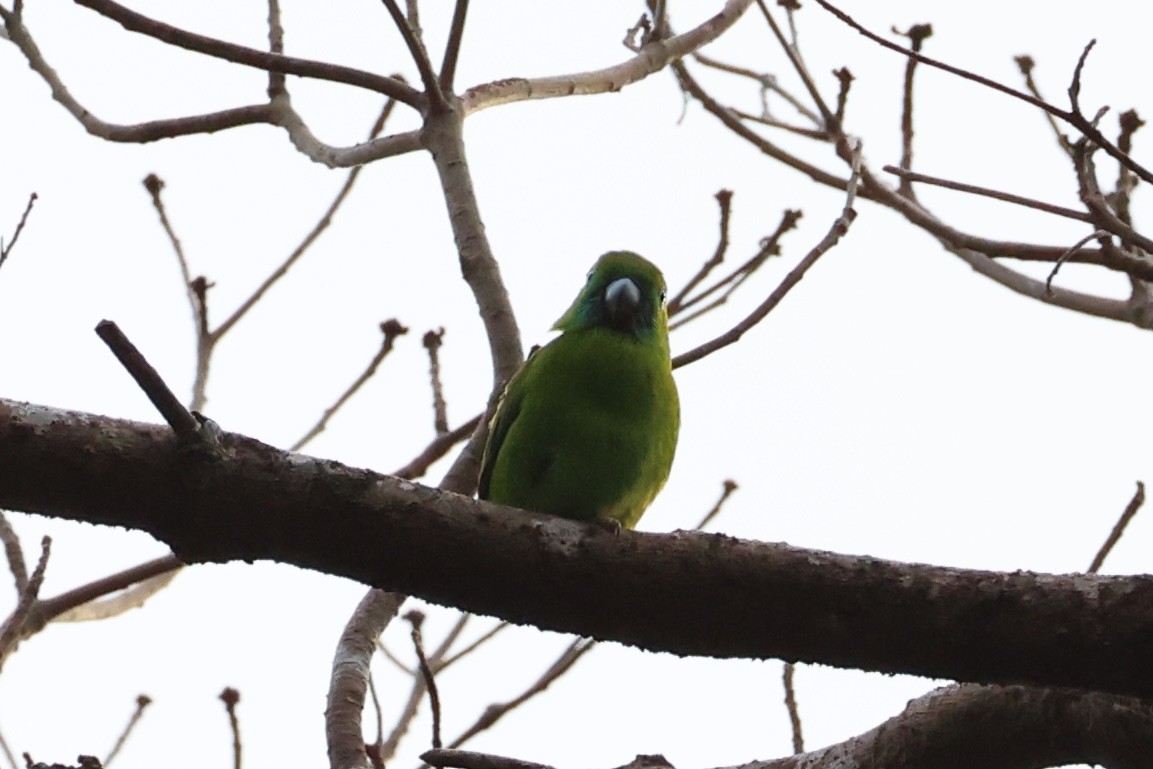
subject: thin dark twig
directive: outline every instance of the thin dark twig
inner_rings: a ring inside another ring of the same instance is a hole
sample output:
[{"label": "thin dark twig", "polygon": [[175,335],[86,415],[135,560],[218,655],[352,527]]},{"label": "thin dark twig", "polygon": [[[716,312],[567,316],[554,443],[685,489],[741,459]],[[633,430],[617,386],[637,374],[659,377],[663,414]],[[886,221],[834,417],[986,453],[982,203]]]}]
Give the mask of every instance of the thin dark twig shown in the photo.
[{"label": "thin dark twig", "polygon": [[443,744],[441,738],[441,711],[439,693],[435,682],[435,678],[424,652],[421,631],[421,627],[424,617],[423,613],[416,611],[410,611],[405,616],[412,626],[411,636],[419,664],[419,668],[429,695],[430,705],[432,713],[432,744],[434,749],[442,748]]},{"label": "thin dark twig", "polygon": [[726,479],[723,483],[722,491],[720,496],[714,505],[694,528],[694,530],[703,530],[707,524],[711,522],[721,511],[724,504],[728,499],[738,488],[738,484],[731,479]]},{"label": "thin dark twig", "polygon": [[[913,84],[918,60],[910,56],[906,61],[906,67],[904,81],[901,128],[902,140],[902,154],[900,164],[901,169],[909,170],[912,166],[914,129],[913,108]],[[900,34],[908,38],[912,52],[921,52],[924,40],[932,35],[932,26],[928,24],[918,24],[910,27],[908,31]],[[906,177],[902,177],[897,192],[906,197],[915,197],[910,181]]]},{"label": "thin dark twig", "polygon": [[1091,39],[1082,52],[1075,67],[1071,83],[1068,90],[1072,111],[1076,114],[1082,114],[1079,98],[1081,89],[1081,78],[1085,63],[1089,54],[1096,44],[1096,39]]},{"label": "thin dark twig", "polygon": [[242,745],[240,735],[239,722],[236,708],[240,698],[239,691],[231,687],[226,687],[219,696],[225,705],[233,738],[233,769],[242,769]]},{"label": "thin dark twig", "polygon": [[690,364],[734,343],[769,314],[803,277],[822,255],[834,247],[847,232],[857,215],[853,207],[860,178],[861,147],[858,142],[852,151],[852,173],[849,180],[846,202],[841,214],[833,223],[825,236],[798,264],[764,302],[737,325],[714,339],[674,358],[672,364],[674,368]]},{"label": "thin dark twig", "polygon": [[9,242],[5,245],[0,238],[0,268],[4,264],[24,228],[31,211],[38,197],[37,193],[33,192],[30,195],[23,213]]},{"label": "thin dark twig", "polygon": [[418,109],[424,104],[425,98],[420,92],[400,80],[344,66],[280,55],[238,45],[187,31],[158,21],[109,0],[75,0],[76,3],[115,21],[128,30],[149,36],[171,45],[258,69],[341,83],[381,93]]},{"label": "thin dark twig", "polygon": [[193,291],[190,267],[180,239],[176,234],[167,213],[161,194],[165,186],[165,182],[155,173],[150,173],[143,179],[143,184],[149,194],[162,226],[177,257],[182,277],[182,281],[195,317],[199,315],[197,301]]},{"label": "thin dark twig", "polygon": [[376,639],[376,649],[399,670],[409,675],[415,675],[416,670],[405,663],[380,639]]},{"label": "thin dark twig", "polygon": [[[1018,55],[1014,60],[1025,79],[1026,88],[1033,97],[1040,101],[1045,101],[1035,80],[1032,73],[1035,66],[1035,60],[1029,55]],[[1052,113],[1045,110],[1044,114],[1059,145],[1067,154],[1071,154],[1071,145],[1067,138],[1061,131],[1056,118]]]},{"label": "thin dark twig", "polygon": [[447,96],[453,92],[457,66],[462,45],[464,28],[469,4],[468,0],[457,0],[455,7],[440,74],[440,87],[443,94]]},{"label": "thin dark twig", "polygon": [[[284,30],[281,20],[281,14],[279,0],[268,0],[268,27],[269,51],[274,54],[284,54]],[[285,74],[281,72],[269,71],[267,94],[270,100],[274,100],[286,95],[286,79]]]},{"label": "thin dark twig", "polygon": [[453,655],[446,658],[438,664],[437,670],[441,671],[468,655],[489,641],[499,633],[510,626],[511,622],[501,621],[496,624],[489,630],[480,636],[471,643]]},{"label": "thin dark twig", "polygon": [[491,727],[508,713],[547,689],[549,685],[563,675],[585,654],[598,644],[594,639],[579,638],[574,640],[544,673],[530,686],[513,700],[488,706],[475,723],[450,744],[448,748],[457,748],[479,733]]},{"label": "thin dark twig", "polygon": [[191,440],[198,436],[200,424],[175,396],[152,366],[128,339],[114,322],[103,319],[95,328],[96,333],[106,344],[178,436],[183,440]]},{"label": "thin dark twig", "polygon": [[832,73],[837,77],[839,85],[834,114],[838,124],[843,124],[847,105],[847,100],[854,77],[851,72],[847,67],[842,67],[836,70]]},{"label": "thin dark twig", "polygon": [[113,747],[102,763],[106,768],[117,756],[127,741],[134,729],[140,721],[145,710],[152,701],[149,696],[142,694],[136,698],[136,706],[128,722],[122,731]]},{"label": "thin dark twig", "polygon": [[783,685],[785,697],[785,702],[789,717],[792,731],[792,744],[794,754],[805,753],[802,729],[794,683],[795,665],[790,662],[785,662],[783,672]]},{"label": "thin dark twig", "polygon": [[2,511],[0,511],[0,541],[3,545],[9,568],[13,576],[16,590],[18,597],[24,590],[28,581],[27,567],[19,537]]},{"label": "thin dark twig", "polygon": [[752,114],[739,109],[733,108],[731,113],[738,118],[781,130],[818,141],[828,141],[829,133],[824,130],[811,129],[797,126],[771,118]]},{"label": "thin dark twig", "polygon": [[[676,320],[669,325],[670,330],[674,330],[704,315],[727,302],[730,296],[746,281],[771,257],[780,255],[780,241],[784,234],[794,229],[802,216],[802,212],[798,210],[785,210],[776,230],[770,235],[762,239],[755,254],[725,277],[684,302],[678,309]],[[718,297],[693,312],[686,315],[686,311],[702,303],[711,296],[720,293]]]},{"label": "thin dark twig", "polygon": [[[347,198],[362,171],[366,166],[359,165],[349,171],[344,183],[323,215],[293,251],[235,311],[213,331],[213,340],[218,340],[228,332],[296,262],[331,224],[335,215]],[[397,103],[397,99],[388,99],[368,132],[369,140],[377,137],[383,130]],[[404,81],[400,76],[394,76],[399,80]]]},{"label": "thin dark twig", "polygon": [[673,298],[668,301],[667,310],[670,316],[675,315],[680,309],[687,295],[709,275],[711,271],[722,263],[730,243],[729,236],[731,213],[731,205],[733,194],[732,190],[722,189],[717,192],[715,196],[719,209],[719,235],[717,245],[712,256],[701,267],[698,271]]},{"label": "thin dark twig", "polygon": [[1052,294],[1052,283],[1061,267],[1065,263],[1081,249],[1086,244],[1091,240],[1108,237],[1109,233],[1104,230],[1096,230],[1078,241],[1070,248],[1058,258],[1047,278],[1045,284],[1046,293]]},{"label": "thin dark twig", "polygon": [[427,51],[421,39],[416,36],[405,15],[394,0],[382,0],[397,29],[400,33],[419,72],[426,96],[432,103],[442,107],[447,104],[446,96],[441,90],[438,79],[433,71]]},{"label": "thin dark twig", "polygon": [[779,85],[775,77],[766,73],[760,73],[741,67],[725,63],[708,56],[698,51],[693,54],[693,58],[703,65],[726,72],[754,80],[760,84],[762,91],[762,105],[765,116],[769,113],[766,94],[772,91],[780,96],[795,109],[797,113],[807,119],[815,126],[821,126],[821,119],[806,106],[802,101]]},{"label": "thin dark twig", "polygon": [[16,606],[0,628],[0,666],[15,649],[21,640],[25,622],[36,601],[44,579],[51,548],[51,538],[46,536],[41,539],[41,555],[19,598]]},{"label": "thin dark twig", "polygon": [[394,319],[390,319],[381,323],[379,327],[383,337],[380,347],[363,371],[322,415],[316,423],[288,449],[296,452],[326,429],[328,423],[332,418],[360,389],[368,381],[373,377],[382,362],[393,349],[396,337],[407,333],[409,329]]},{"label": "thin dark twig", "polygon": [[976,74],[950,65],[904,48],[873,33],[826,0],[814,0],[818,5],[861,34],[886,48],[907,56],[914,57],[923,64],[937,68],[1025,102],[1044,111],[1073,126],[1087,138],[1147,182],[1153,183],[1153,174],[1115,146],[1093,125],[1093,121],[1078,112],[1066,111],[1035,97]]},{"label": "thin dark twig", "polygon": [[991,198],[1075,220],[1092,224],[1093,218],[1084,212],[1047,203],[1033,199],[984,187],[966,184],[886,165],[881,170],[901,177],[903,181],[924,183],[945,188]]},{"label": "thin dark twig", "polygon": [[2,753],[7,761],[9,769],[20,769],[20,765],[17,764],[16,758],[2,733],[0,733],[0,753]]},{"label": "thin dark twig", "polygon": [[376,726],[376,738],[370,746],[366,746],[366,752],[374,769],[384,769],[383,748],[384,741],[383,726],[383,713],[374,678],[369,670],[368,681],[368,688],[374,711]]},{"label": "thin dark twig", "polygon": [[442,345],[445,331],[442,327],[437,330],[429,330],[424,336],[422,342],[428,353],[430,364],[430,378],[433,397],[434,421],[434,430],[438,436],[448,432],[447,408],[444,396],[441,378],[439,354],[439,349]]},{"label": "thin dark twig", "polygon": [[451,448],[461,441],[468,439],[475,431],[481,419],[481,414],[476,416],[454,429],[433,439],[423,451],[406,465],[393,474],[397,477],[410,480],[423,476],[434,462],[446,455]]},{"label": "thin dark twig", "polygon": [[1145,490],[1143,482],[1137,481],[1135,494],[1127,505],[1105,541],[1093,559],[1088,569],[1088,573],[1097,573],[1103,565],[1106,558],[1116,545],[1120,539],[1128,525],[1142,506],[1145,500]]},{"label": "thin dark twig", "polygon": [[90,582],[46,599],[39,599],[32,609],[24,629],[26,636],[38,631],[49,622],[77,608],[111,593],[127,589],[135,585],[182,568],[184,564],[173,555],[169,554]]},{"label": "thin dark twig", "polygon": [[[1115,192],[1113,196],[1113,207],[1117,214],[1118,219],[1128,226],[1132,227],[1132,218],[1130,209],[1131,195],[1138,182],[1138,178],[1123,166],[1119,166]],[[1120,130],[1118,138],[1118,147],[1127,154],[1131,152],[1133,134],[1145,124],[1134,109],[1123,112],[1119,117]],[[1123,244],[1128,245],[1124,238]]]}]

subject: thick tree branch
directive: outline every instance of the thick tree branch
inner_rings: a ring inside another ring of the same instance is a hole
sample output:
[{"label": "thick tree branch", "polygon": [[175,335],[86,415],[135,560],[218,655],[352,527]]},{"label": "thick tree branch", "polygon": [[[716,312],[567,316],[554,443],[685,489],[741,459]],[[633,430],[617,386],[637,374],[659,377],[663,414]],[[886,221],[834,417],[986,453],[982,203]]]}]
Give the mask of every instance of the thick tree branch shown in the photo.
[{"label": "thick tree branch", "polygon": [[0,400],[0,506],[57,517],[146,530],[167,543],[186,562],[274,559],[505,619],[678,654],[782,659],[981,682],[1064,686],[1153,697],[1153,578],[982,572],[893,563],[688,532],[658,535],[623,531],[615,535],[574,522],[509,509],[374,473],[284,452],[239,435],[223,434],[220,455],[188,454],[167,428]]}]

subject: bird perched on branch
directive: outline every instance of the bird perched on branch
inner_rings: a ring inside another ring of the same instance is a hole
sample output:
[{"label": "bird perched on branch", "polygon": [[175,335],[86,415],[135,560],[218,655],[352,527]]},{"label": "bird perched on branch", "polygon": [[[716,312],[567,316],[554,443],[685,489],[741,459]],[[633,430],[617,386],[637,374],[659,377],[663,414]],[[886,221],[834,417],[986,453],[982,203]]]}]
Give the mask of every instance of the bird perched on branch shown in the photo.
[{"label": "bird perched on branch", "polygon": [[600,520],[632,529],[665,483],[673,460],[679,427],[679,402],[670,364],[664,279],[658,268],[633,252],[608,252],[596,262],[581,293],[554,326],[562,335],[533,353],[506,386],[491,423],[479,481],[479,498],[576,520]]}]

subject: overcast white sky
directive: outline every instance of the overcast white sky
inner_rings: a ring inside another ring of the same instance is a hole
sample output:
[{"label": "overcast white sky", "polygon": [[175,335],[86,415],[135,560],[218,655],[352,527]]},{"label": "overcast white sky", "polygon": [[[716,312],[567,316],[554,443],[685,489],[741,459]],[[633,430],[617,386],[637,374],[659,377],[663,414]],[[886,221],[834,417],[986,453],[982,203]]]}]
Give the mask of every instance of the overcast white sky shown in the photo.
[{"label": "overcast white sky", "polygon": [[[979,569],[1083,570],[1141,479],[1151,480],[1146,399],[1152,372],[1148,332],[1033,303],[987,281],[887,212],[863,202],[852,232],[742,345],[678,371],[684,426],[672,480],[640,526],[658,532],[694,525],[730,477],[741,485],[713,530],[807,547]],[[154,422],[158,417],[91,330],[102,317],[116,320],[182,396],[191,386],[194,335],[176,264],[140,181],[153,171],[167,181],[167,207],[196,273],[212,279],[212,317],[223,319],[307,232],[345,178],[298,155],[281,132],[263,126],[142,146],[109,144],[86,135],[9,44],[0,40],[0,231],[9,236],[31,190],[41,197],[0,279],[0,396]],[[516,104],[470,117],[465,135],[483,215],[528,344],[542,342],[600,252],[629,247],[660,263],[674,288],[690,276],[716,244],[716,190],[734,189],[731,258],[745,258],[788,207],[805,210],[801,228],[785,238],[785,253],[724,310],[673,335],[674,352],[683,351],[741,318],[825,232],[843,201],[731,137],[694,102],[686,110],[668,72],[613,95]],[[115,766],[226,766],[231,744],[218,692],[237,687],[247,766],[324,763],[322,719],[332,648],[363,586],[277,564],[192,567],[145,608],[103,624],[53,626],[23,645],[2,671],[0,728],[12,749],[48,762],[107,752],[142,691],[156,700]],[[489,388],[488,350],[458,266],[431,162],[417,153],[375,164],[317,247],[218,348],[205,411],[224,428],[287,447],[306,430],[376,351],[379,321],[394,316],[413,329],[362,393],[307,451],[384,472],[402,465],[433,436],[422,332],[444,325],[443,367],[452,425],[479,411]],[[679,767],[713,766],[787,754],[790,746],[777,662],[683,660],[608,644],[594,651],[549,692],[470,744],[472,748],[568,767],[621,765],[637,753],[663,753]],[[892,3],[845,4],[874,31],[932,21],[926,53],[1018,86],[1013,55],[1032,53],[1045,92],[1059,104],[1082,46],[1096,37],[1081,96],[1089,112],[1108,104],[1107,135],[1127,107],[1149,114],[1139,2],[1100,3],[1092,12],[1056,3]],[[28,2],[27,21],[48,59],[87,107],[106,120],[132,123],[260,101],[261,74],[163,47],[65,1]],[[918,83],[917,169],[1076,207],[1076,183],[1041,114],[945,74],[922,69]],[[627,59],[620,41],[642,10],[638,3],[475,3],[465,44],[459,83],[590,70]],[[846,121],[875,167],[898,160],[900,79],[904,64],[809,5],[798,16],[802,49],[828,95],[835,93],[830,70],[846,64],[856,76]],[[287,52],[385,72],[414,73],[380,4],[323,4],[285,1]],[[871,728],[935,682],[803,666],[796,677],[808,747],[819,747]],[[519,628],[441,679],[446,736],[456,735],[490,702],[511,698],[538,675],[568,639]],[[43,533],[55,538],[47,595],[165,552],[145,535],[12,515],[30,551]],[[989,236],[1073,245],[1087,227],[945,191],[922,189],[921,199],[955,224]],[[346,145],[362,137],[380,106],[375,95],[290,79],[295,104],[323,140]],[[131,7],[189,29],[261,47],[264,3],[149,1]],[[708,53],[794,82],[763,23],[752,13]],[[1153,524],[1140,515],[1105,568],[1118,574],[1147,571]],[[1125,281],[1067,266],[1058,283],[1123,296]],[[408,685],[384,662],[377,682],[388,714],[399,707]],[[670,4],[673,22],[682,30],[720,7],[720,1]],[[448,3],[424,3],[425,34],[439,52]],[[756,88],[712,78],[720,94],[755,109]],[[423,716],[398,761],[405,767],[429,744]],[[792,142],[829,169],[841,170],[828,147]],[[385,637],[407,659],[407,626],[397,623]],[[435,640],[452,615],[435,609],[425,636]],[[1149,215],[1144,189],[1133,200],[1136,221]]]}]

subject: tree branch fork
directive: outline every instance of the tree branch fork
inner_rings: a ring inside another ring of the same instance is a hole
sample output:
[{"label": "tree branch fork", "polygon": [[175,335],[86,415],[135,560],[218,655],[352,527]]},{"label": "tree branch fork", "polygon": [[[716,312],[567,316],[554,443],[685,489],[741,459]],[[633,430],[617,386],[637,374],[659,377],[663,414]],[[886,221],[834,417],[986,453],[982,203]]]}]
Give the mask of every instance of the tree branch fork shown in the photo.
[{"label": "tree branch fork", "polygon": [[237,434],[221,433],[216,452],[190,451],[169,428],[0,399],[0,507],[66,519],[145,530],[166,543],[187,563],[271,559],[521,623],[672,653],[733,658],[772,658],[983,683],[1066,687],[1153,698],[1153,577],[984,572],[891,562],[694,532],[613,534],[588,525],[511,509],[365,470],[280,450]]}]

